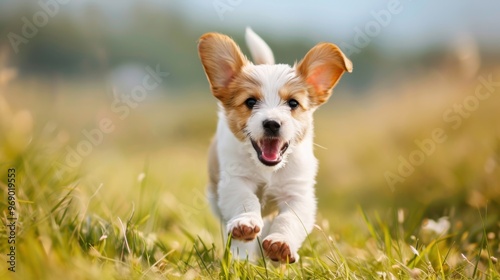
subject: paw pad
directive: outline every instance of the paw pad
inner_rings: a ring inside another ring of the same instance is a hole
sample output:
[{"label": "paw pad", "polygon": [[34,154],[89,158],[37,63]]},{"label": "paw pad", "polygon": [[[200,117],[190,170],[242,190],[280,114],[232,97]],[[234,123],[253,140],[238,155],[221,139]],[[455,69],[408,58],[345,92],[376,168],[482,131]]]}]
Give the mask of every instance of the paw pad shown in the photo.
[{"label": "paw pad", "polygon": [[296,261],[294,257],[291,253],[290,247],[287,243],[278,241],[275,242],[271,240],[264,240],[263,244],[262,245],[265,252],[268,257],[272,260],[278,262],[286,262],[293,263]]},{"label": "paw pad", "polygon": [[245,225],[240,225],[235,227],[234,227],[232,231],[232,238],[238,240],[246,241],[250,241],[256,238],[257,234],[261,231],[259,226],[250,227]]}]

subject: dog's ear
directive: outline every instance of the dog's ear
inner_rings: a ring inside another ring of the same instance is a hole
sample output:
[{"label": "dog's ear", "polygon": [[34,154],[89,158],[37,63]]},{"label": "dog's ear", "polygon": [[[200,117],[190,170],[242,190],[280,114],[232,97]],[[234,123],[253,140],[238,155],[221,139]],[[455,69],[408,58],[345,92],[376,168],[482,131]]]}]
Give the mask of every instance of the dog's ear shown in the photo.
[{"label": "dog's ear", "polygon": [[296,67],[298,74],[311,86],[313,91],[310,96],[312,103],[318,106],[327,101],[331,94],[331,91],[345,71],[352,72],[352,63],[342,52],[336,45],[329,43],[320,43],[310,50],[303,59]]},{"label": "dog's ear", "polygon": [[198,44],[198,52],[213,93],[215,97],[220,99],[224,91],[230,83],[241,70],[242,68],[248,61],[234,41],[227,36],[216,33],[207,33],[200,37]]}]

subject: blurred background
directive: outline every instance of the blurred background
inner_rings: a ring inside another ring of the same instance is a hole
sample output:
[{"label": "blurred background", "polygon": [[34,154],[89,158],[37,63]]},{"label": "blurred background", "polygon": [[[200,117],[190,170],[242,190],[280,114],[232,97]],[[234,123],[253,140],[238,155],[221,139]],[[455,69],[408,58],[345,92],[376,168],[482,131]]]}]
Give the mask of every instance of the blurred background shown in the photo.
[{"label": "blurred background", "polygon": [[[256,1],[234,0],[197,1],[134,1],[62,0],[22,1],[0,1],[0,163],[29,163],[32,168],[18,178],[27,187],[18,189],[21,199],[36,201],[41,187],[55,191],[77,182],[82,205],[92,198],[98,201],[87,205],[90,211],[104,215],[124,215],[134,207],[138,217],[152,215],[154,224],[168,233],[182,227],[199,230],[209,228],[209,235],[217,237],[218,226],[204,200],[207,150],[216,125],[216,100],[212,97],[197,54],[197,40],[203,33],[216,31],[232,36],[248,55],[243,39],[245,27],[249,26],[270,45],[278,63],[294,64],[319,41],[337,43],[353,62],[354,72],[344,75],[329,102],[316,113],[316,154],[320,161],[317,189],[319,200],[319,220],[329,221],[333,230],[343,236],[355,236],[360,227],[357,207],[384,212],[388,209],[402,209],[408,217],[415,215],[416,226],[425,218],[449,217],[472,225],[478,221],[478,209],[490,209],[485,223],[497,229],[500,198],[500,117],[500,33],[499,2],[415,1],[314,1]],[[152,77],[153,86],[144,90],[144,77]],[[43,181],[48,173],[56,174],[60,181]],[[433,139],[436,129],[440,130],[439,143]]]}]

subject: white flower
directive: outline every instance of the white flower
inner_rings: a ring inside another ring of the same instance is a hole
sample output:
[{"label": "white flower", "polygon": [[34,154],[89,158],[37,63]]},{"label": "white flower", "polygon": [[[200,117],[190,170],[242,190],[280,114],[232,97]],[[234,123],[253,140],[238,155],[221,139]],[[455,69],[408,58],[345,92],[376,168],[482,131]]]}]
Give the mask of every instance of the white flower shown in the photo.
[{"label": "white flower", "polygon": [[439,236],[446,234],[450,228],[451,225],[449,221],[448,222],[448,217],[441,217],[437,222],[431,219],[427,219],[422,225],[422,230],[434,233]]},{"label": "white flower", "polygon": [[137,180],[139,183],[143,183],[141,182],[145,179],[146,175],[145,173],[140,173],[137,178]]},{"label": "white flower", "polygon": [[416,251],[416,248],[410,245],[410,248],[413,253],[418,256],[419,256],[419,253],[417,249]]}]

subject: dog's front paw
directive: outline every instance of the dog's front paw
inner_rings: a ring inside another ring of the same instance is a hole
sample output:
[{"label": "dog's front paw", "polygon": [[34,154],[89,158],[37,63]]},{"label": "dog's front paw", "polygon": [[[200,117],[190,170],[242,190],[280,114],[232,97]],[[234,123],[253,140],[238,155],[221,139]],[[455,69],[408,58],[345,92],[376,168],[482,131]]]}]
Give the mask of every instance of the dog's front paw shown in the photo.
[{"label": "dog's front paw", "polygon": [[285,238],[280,234],[272,234],[267,237],[263,240],[262,246],[265,252],[265,255],[271,259],[272,261],[293,263],[297,261],[299,257],[294,248],[291,247],[289,242],[285,241]]},{"label": "dog's front paw", "polygon": [[244,241],[251,241],[255,239],[260,233],[263,227],[263,222],[261,217],[257,215],[250,213],[244,213],[232,219],[228,222],[227,226],[227,230],[231,235],[233,239]]}]

